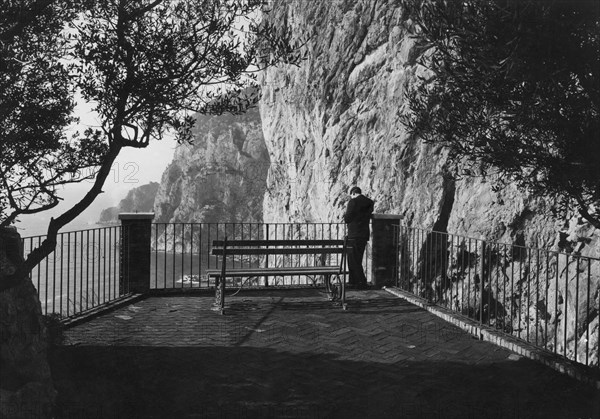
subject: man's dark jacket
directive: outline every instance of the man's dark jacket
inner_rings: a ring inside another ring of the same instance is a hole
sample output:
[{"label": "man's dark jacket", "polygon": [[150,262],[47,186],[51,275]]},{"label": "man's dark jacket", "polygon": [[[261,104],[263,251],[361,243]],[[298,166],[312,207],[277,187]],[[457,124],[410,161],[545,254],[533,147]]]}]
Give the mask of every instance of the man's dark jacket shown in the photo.
[{"label": "man's dark jacket", "polygon": [[348,225],[348,238],[362,238],[368,240],[370,235],[370,231],[369,227],[370,219],[374,206],[374,202],[370,199],[362,195],[358,195],[358,196],[350,200],[347,207],[346,212],[344,215],[344,220]]}]

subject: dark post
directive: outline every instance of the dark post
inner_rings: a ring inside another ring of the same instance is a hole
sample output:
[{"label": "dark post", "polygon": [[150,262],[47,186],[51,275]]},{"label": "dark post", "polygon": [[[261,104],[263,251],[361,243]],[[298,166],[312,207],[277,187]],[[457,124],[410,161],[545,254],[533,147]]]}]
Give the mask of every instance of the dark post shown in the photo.
[{"label": "dark post", "polygon": [[385,285],[391,285],[395,284],[394,272],[397,272],[397,264],[398,258],[396,252],[396,242],[394,226],[399,226],[402,216],[398,215],[378,214],[372,214],[372,281],[374,286],[379,288]]},{"label": "dark post", "polygon": [[122,229],[121,261],[120,268],[120,289],[121,293],[144,293],[149,291],[150,287],[151,245],[151,225],[154,217],[154,213],[122,213],[118,215],[121,221]]},{"label": "dark post", "polygon": [[485,274],[486,274],[485,265],[485,254],[487,250],[486,242],[482,240],[481,253],[480,281],[479,290],[480,291],[479,312],[480,315],[479,318],[480,323],[483,324],[484,300]]}]

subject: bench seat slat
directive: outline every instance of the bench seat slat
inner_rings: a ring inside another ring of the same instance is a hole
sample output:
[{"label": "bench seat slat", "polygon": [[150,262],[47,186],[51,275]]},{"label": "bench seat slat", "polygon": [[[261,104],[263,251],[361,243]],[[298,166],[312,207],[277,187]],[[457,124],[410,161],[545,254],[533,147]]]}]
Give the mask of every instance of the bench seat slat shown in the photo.
[{"label": "bench seat slat", "polygon": [[[320,248],[322,247],[314,248],[265,248],[261,249],[253,248],[233,248],[227,247],[226,252],[227,255],[290,255],[313,254],[317,255],[328,254],[341,254],[343,250],[342,248]],[[223,256],[223,248],[212,248],[212,255],[219,256]]]},{"label": "bench seat slat", "polygon": [[[325,239],[319,240],[315,239],[303,240],[268,239],[264,240],[227,240],[227,246],[250,246],[254,247],[281,246],[319,246],[323,245],[328,246],[342,246],[344,241],[341,239]],[[213,247],[222,247],[224,244],[224,240],[215,240],[211,243]]]},{"label": "bench seat slat", "polygon": [[[324,266],[322,267],[306,267],[284,268],[243,268],[227,269],[226,276],[269,276],[292,275],[314,275],[337,274],[339,273],[339,266]],[[210,277],[221,276],[221,269],[211,269],[206,271],[207,275]],[[347,271],[342,271],[341,274],[347,274]]]}]

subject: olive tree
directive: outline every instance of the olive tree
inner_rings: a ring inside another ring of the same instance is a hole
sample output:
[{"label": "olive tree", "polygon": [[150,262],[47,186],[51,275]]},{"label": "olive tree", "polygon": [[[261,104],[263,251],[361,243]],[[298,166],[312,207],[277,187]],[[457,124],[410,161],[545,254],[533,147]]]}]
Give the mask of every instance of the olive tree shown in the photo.
[{"label": "olive tree", "polygon": [[[126,147],[143,148],[170,133],[179,141],[190,141],[196,114],[241,113],[256,104],[261,97],[256,82],[256,73],[266,67],[282,63],[295,64],[303,58],[301,51],[302,41],[293,39],[290,33],[276,28],[260,16],[270,11],[260,0],[118,0],[92,1],[62,0],[31,0],[3,6],[0,31],[2,58],[0,62],[0,107],[2,114],[0,181],[0,224],[9,226],[19,215],[39,212],[53,207],[60,201],[58,186],[87,178],[72,175],[84,168],[93,168],[91,187],[82,199],[49,223],[46,240],[30,253],[24,263],[1,287],[8,288],[55,249],[58,231],[84,211],[100,193],[119,152]],[[69,134],[66,128],[76,122],[73,112],[76,94],[93,107],[100,122],[99,127]]]},{"label": "olive tree", "polygon": [[600,228],[600,11],[597,2],[590,0],[541,2],[532,0],[446,0],[405,0],[406,20],[412,23],[412,32],[417,42],[418,62],[427,68],[426,75],[407,94],[407,111],[401,116],[410,133],[427,141],[447,147],[451,161],[456,163],[456,175],[476,175],[495,180],[494,186],[499,189],[508,183],[513,183],[537,196],[555,198],[554,210],[576,207],[580,214],[596,228]]}]

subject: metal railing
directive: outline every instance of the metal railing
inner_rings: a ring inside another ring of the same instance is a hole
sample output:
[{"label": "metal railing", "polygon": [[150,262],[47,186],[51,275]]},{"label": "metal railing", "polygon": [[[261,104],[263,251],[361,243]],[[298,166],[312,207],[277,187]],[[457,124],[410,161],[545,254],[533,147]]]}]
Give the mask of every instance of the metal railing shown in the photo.
[{"label": "metal railing", "polygon": [[581,364],[599,368],[599,324],[600,260],[573,253],[565,253],[492,242],[451,234],[395,225],[397,241],[397,287],[427,300],[431,303],[448,308],[480,323]]},{"label": "metal railing", "polygon": [[[152,249],[150,289],[196,288],[214,288],[214,283],[210,283],[205,270],[219,267],[220,261],[217,257],[210,254],[212,241],[227,237],[231,240],[289,239],[343,239],[346,233],[346,225],[342,223],[154,223],[152,229]],[[292,266],[306,263],[306,256],[264,256],[260,257],[242,255],[233,257],[227,262],[230,267],[277,266]],[[268,285],[287,286],[312,284],[307,278],[289,277],[254,280],[245,286],[263,286]],[[368,245],[363,262],[367,278],[370,279],[371,251]],[[238,279],[231,285],[236,286],[242,279]]]},{"label": "metal railing", "polygon": [[[116,300],[129,293],[127,281],[120,279],[120,270],[122,226],[112,226],[108,227],[58,233],[56,249],[36,266],[30,274],[30,278],[37,289],[43,314],[57,314],[64,318],[72,317]],[[45,235],[22,237],[22,253],[25,257],[45,240]]]}]

